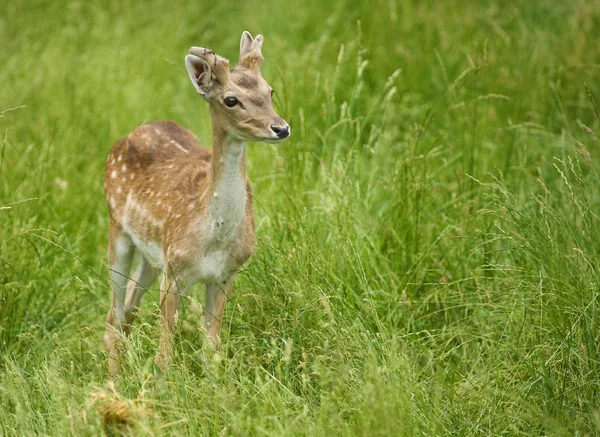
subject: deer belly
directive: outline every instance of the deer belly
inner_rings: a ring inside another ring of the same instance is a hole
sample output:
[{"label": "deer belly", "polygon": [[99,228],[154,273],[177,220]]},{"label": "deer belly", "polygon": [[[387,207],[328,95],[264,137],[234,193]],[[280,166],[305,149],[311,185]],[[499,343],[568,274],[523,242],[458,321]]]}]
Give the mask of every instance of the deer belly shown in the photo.
[{"label": "deer belly", "polygon": [[145,259],[154,267],[159,268],[163,268],[164,264],[163,245],[160,237],[162,226],[164,221],[154,217],[147,209],[136,200],[130,191],[127,197],[122,219],[122,223],[123,231],[130,237],[136,248]]},{"label": "deer belly", "polygon": [[158,241],[144,238],[140,233],[136,232],[135,228],[128,226],[126,221],[124,224],[124,230],[131,239],[139,253],[154,267],[159,268],[163,268],[164,264],[163,249],[162,244]]},{"label": "deer belly", "polygon": [[144,241],[135,241],[134,239],[134,244],[142,256],[154,267],[159,268],[163,268],[164,266],[163,249],[160,243],[156,241],[142,242]]}]

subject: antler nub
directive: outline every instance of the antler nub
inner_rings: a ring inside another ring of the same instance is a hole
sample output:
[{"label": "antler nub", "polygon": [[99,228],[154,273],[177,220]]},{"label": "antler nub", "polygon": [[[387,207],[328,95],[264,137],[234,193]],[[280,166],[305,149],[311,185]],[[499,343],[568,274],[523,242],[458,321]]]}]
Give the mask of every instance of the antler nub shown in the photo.
[{"label": "antler nub", "polygon": [[225,58],[218,55],[213,51],[209,49],[200,47],[193,47],[189,49],[189,53],[200,58],[206,62],[217,79],[222,82],[227,80],[229,76],[229,61]]},{"label": "antler nub", "polygon": [[264,37],[260,34],[258,34],[254,40],[252,44],[252,50],[257,50],[255,51],[261,52],[262,45],[264,40]]}]

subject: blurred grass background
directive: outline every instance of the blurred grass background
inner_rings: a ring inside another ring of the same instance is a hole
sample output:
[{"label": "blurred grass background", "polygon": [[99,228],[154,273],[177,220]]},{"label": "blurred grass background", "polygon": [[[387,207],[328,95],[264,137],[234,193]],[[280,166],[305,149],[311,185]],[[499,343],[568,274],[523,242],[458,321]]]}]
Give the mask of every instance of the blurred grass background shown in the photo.
[{"label": "blurred grass background", "polygon": [[4,0],[0,10],[0,435],[98,435],[102,429],[100,413],[91,393],[107,389],[106,355],[100,345],[109,298],[106,262],[107,216],[102,189],[104,159],[113,143],[144,122],[170,118],[195,132],[204,144],[211,144],[208,108],[190,86],[182,59],[191,45],[207,46],[235,62],[242,30],[265,34],[263,74],[276,91],[276,110],[292,124],[292,138],[282,145],[250,144],[248,168],[255,198],[258,252],[237,279],[233,297],[227,306],[222,348],[217,355],[204,350],[200,329],[203,292],[198,286],[184,307],[170,373],[154,379],[151,364],[158,340],[154,316],[158,295],[157,284],[147,295],[130,344],[124,372],[115,381],[116,392],[147,410],[121,433],[140,435],[499,435],[590,436],[600,434],[599,280],[600,214],[600,119],[594,99],[600,104],[600,8],[596,0],[444,2],[406,0],[277,2],[81,1]]}]

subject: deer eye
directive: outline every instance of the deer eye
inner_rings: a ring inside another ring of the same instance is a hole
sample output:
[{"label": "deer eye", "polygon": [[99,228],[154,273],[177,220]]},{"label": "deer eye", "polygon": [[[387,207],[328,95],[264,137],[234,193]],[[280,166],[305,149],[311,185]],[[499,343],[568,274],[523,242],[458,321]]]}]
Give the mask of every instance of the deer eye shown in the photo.
[{"label": "deer eye", "polygon": [[226,97],[224,100],[224,102],[227,107],[231,107],[235,106],[238,102],[238,101],[235,97],[229,96],[231,97]]}]

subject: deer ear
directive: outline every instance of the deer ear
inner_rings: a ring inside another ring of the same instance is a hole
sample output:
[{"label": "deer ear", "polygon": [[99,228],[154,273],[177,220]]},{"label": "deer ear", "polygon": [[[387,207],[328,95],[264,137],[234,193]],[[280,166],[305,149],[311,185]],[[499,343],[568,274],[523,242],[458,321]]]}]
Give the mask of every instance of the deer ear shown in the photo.
[{"label": "deer ear", "polygon": [[185,63],[191,81],[198,93],[207,99],[209,94],[212,89],[213,82],[211,76],[211,69],[207,62],[199,57],[192,55],[187,55],[185,58]]},{"label": "deer ear", "polygon": [[241,59],[243,57],[248,53],[249,53],[252,47],[253,40],[252,36],[249,32],[245,31],[244,31],[241,38],[240,45],[240,54],[239,58]]}]

